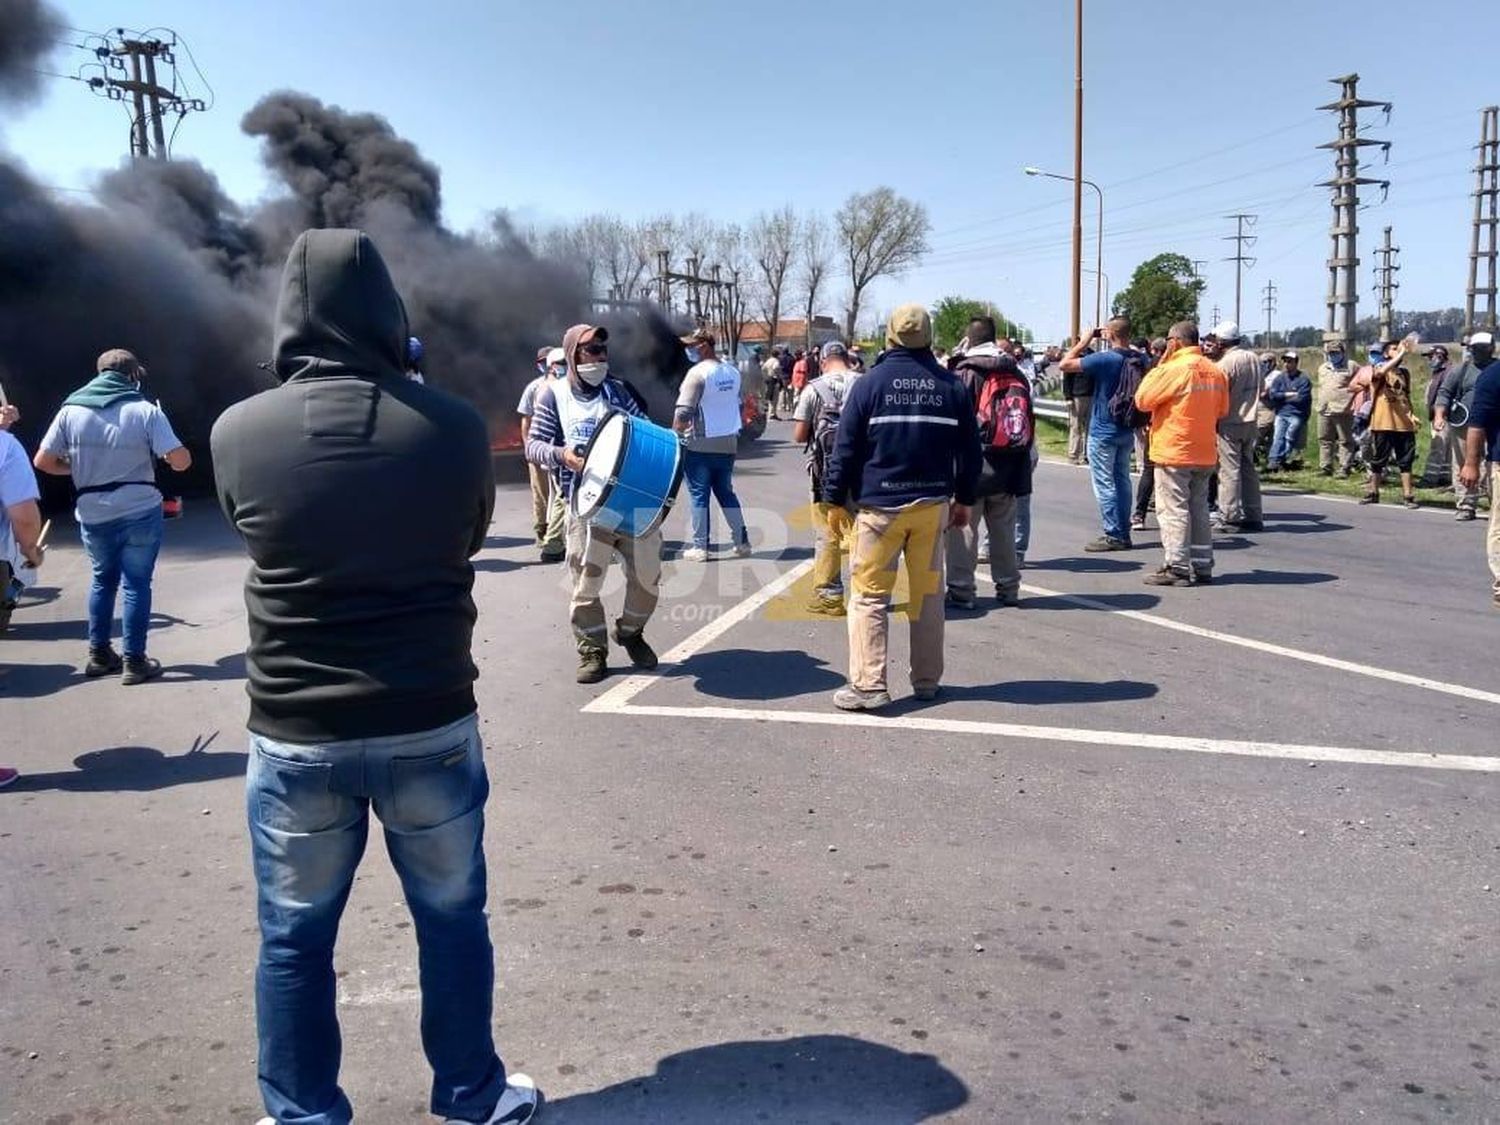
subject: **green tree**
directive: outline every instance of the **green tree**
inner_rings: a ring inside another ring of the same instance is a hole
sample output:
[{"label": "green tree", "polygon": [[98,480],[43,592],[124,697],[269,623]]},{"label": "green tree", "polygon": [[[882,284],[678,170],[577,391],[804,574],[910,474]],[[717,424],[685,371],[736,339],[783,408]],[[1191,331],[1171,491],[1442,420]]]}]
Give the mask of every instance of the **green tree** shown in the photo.
[{"label": "green tree", "polygon": [[1113,313],[1129,317],[1134,335],[1152,337],[1163,336],[1174,322],[1195,319],[1199,299],[1207,284],[1195,275],[1191,260],[1180,254],[1164,252],[1137,267],[1128,286],[1116,294],[1112,304]]},{"label": "green tree", "polygon": [[935,347],[946,350],[952,348],[965,334],[969,321],[975,317],[988,315],[994,317],[998,335],[1014,339],[1030,339],[1030,331],[1007,318],[990,302],[956,296],[948,296],[939,300],[931,312]]}]

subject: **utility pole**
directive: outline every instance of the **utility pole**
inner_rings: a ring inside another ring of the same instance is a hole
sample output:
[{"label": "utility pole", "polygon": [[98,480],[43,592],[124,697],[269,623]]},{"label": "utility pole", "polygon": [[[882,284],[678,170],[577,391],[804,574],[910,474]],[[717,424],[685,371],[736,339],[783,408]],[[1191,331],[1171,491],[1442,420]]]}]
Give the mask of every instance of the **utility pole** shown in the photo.
[{"label": "utility pole", "polygon": [[[1192,259],[1191,264],[1192,277],[1196,280],[1203,280],[1203,272],[1208,260]],[[1194,311],[1195,321],[1199,316],[1199,307],[1201,303],[1201,292],[1195,295],[1195,307]]]},{"label": "utility pole", "polygon": [[1340,99],[1317,108],[1337,112],[1339,120],[1339,139],[1317,146],[1333,150],[1336,162],[1334,178],[1319,184],[1332,188],[1333,221],[1330,230],[1332,249],[1328,260],[1329,286],[1326,300],[1328,312],[1324,339],[1353,342],[1357,305],[1357,211],[1359,204],[1358,188],[1362,185],[1378,185],[1386,194],[1390,181],[1359,176],[1359,150],[1365,146],[1380,145],[1388,159],[1390,143],[1359,136],[1358,111],[1363,108],[1381,108],[1389,121],[1391,103],[1359,98],[1357,90],[1359,75],[1351,74],[1330,80],[1341,87]]},{"label": "utility pole", "polygon": [[1212,306],[1210,324],[1216,327],[1220,320],[1220,308],[1217,303]]},{"label": "utility pole", "polygon": [[[1475,204],[1465,314],[1466,332],[1482,327],[1497,327],[1497,226],[1500,222],[1500,107],[1490,106],[1481,110],[1481,137],[1477,146]],[[1485,262],[1487,285],[1479,286],[1480,262]],[[1485,297],[1483,313],[1476,308],[1476,297]]]},{"label": "utility pole", "polygon": [[1276,309],[1276,288],[1273,281],[1268,280],[1262,292],[1263,296],[1263,308],[1266,318],[1266,329],[1264,346],[1268,348],[1272,347],[1272,322],[1273,314]]},{"label": "utility pole", "polygon": [[[1071,325],[1071,339],[1076,343],[1081,337],[1082,231],[1083,162],[1082,157],[1083,127],[1083,0],[1075,0],[1075,100],[1073,183],[1074,188],[1072,234]],[[1102,206],[1101,202],[1101,228],[1102,224]]]},{"label": "utility pole", "polygon": [[107,75],[97,80],[113,99],[122,100],[129,94],[133,109],[131,128],[131,154],[133,158],[166,160],[168,156],[163,116],[169,110],[180,115],[207,108],[202,100],[181,97],[172,89],[159,84],[157,72],[158,59],[175,67],[175,58],[170,45],[160,40],[124,38],[108,48],[108,54],[117,59],[128,59],[130,71],[128,80]]},{"label": "utility pole", "polygon": [[1244,232],[1247,226],[1254,227],[1258,215],[1238,213],[1227,217],[1236,220],[1236,235],[1228,236],[1223,240],[1235,242],[1236,255],[1225,260],[1235,262],[1235,324],[1241,323],[1242,307],[1242,273],[1244,268],[1253,268],[1256,258],[1246,257],[1243,251],[1249,246],[1253,246],[1257,238]]},{"label": "utility pole", "polygon": [[1391,244],[1392,226],[1385,226],[1383,233],[1383,242],[1377,252],[1381,261],[1375,271],[1376,281],[1375,288],[1378,298],[1379,337],[1382,341],[1393,339],[1393,315],[1394,291],[1400,287],[1394,276],[1401,269],[1393,260],[1400,248]]}]

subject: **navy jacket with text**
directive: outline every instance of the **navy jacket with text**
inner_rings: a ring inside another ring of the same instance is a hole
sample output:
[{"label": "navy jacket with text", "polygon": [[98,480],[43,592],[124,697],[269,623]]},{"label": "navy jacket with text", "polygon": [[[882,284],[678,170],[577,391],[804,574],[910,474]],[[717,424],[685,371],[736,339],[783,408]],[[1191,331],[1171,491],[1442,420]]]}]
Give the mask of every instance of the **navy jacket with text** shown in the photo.
[{"label": "navy jacket with text", "polygon": [[967,389],[943,367],[929,349],[892,348],[868,373],[851,383],[840,417],[833,454],[824,479],[824,499],[832,504],[891,509],[921,501],[953,499],[966,506],[974,504],[982,462],[976,412]]}]

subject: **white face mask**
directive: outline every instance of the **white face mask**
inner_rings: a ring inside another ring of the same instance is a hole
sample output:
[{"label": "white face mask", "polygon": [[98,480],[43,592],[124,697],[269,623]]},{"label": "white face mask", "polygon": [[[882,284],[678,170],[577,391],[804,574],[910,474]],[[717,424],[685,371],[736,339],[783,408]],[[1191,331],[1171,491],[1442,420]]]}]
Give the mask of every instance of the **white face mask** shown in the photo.
[{"label": "white face mask", "polygon": [[577,364],[576,369],[580,379],[589,386],[596,387],[602,384],[608,372],[608,364],[603,362]]}]

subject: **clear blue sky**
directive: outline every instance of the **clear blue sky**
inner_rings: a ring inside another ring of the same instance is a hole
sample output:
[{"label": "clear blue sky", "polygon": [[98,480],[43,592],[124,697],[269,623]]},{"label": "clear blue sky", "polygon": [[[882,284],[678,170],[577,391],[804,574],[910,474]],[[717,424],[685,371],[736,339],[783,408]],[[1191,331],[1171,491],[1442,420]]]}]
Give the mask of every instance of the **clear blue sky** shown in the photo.
[{"label": "clear blue sky", "polygon": [[[767,0],[752,5],[676,0],[525,2],[342,0],[53,0],[81,30],[166,25],[182,33],[218,96],[213,111],[187,119],[174,152],[203,160],[242,201],[268,191],[255,143],[238,132],[239,116],[269,89],[294,87],[346,108],[379,112],[442,168],[447,224],[466,230],[497,206],[543,222],[601,209],[629,216],[695,210],[738,222],[782,203],[831,213],[851,191],[887,184],[929,207],[934,251],[920,268],[874,293],[876,308],[955,293],[988,299],[1050,339],[1066,330],[1070,185],[1022,175],[1024,164],[1071,171],[1072,18],[1070,4]],[[1389,127],[1372,110],[1370,135],[1393,142],[1389,167],[1370,170],[1393,181],[1390,199],[1362,211],[1360,315],[1374,313],[1372,248],[1388,223],[1402,249],[1398,308],[1463,305],[1478,107],[1500,100],[1491,50],[1464,58],[1468,34],[1490,36],[1475,0],[1430,0],[1416,8],[1387,1],[1265,0],[1251,7],[1147,0],[1087,0],[1085,175],[1105,188],[1105,272],[1117,289],[1144,258],[1168,249],[1209,261],[1203,315],[1233,307],[1229,212],[1259,212],[1257,265],[1245,275],[1244,322],[1263,327],[1259,292],[1268,279],[1280,290],[1276,325],[1323,324],[1328,240],[1330,154],[1314,147],[1335,135],[1332,115],[1314,109],[1336,95],[1327,77],[1359,71],[1362,94],[1396,103]],[[126,149],[125,114],[72,81],[49,79],[42,101],[0,123],[0,141],[52,186],[84,189]],[[1093,193],[1085,201],[1086,265],[1092,267]],[[61,48],[49,65],[70,72],[81,53]],[[1092,315],[1092,279],[1085,278],[1085,320]]]}]

